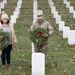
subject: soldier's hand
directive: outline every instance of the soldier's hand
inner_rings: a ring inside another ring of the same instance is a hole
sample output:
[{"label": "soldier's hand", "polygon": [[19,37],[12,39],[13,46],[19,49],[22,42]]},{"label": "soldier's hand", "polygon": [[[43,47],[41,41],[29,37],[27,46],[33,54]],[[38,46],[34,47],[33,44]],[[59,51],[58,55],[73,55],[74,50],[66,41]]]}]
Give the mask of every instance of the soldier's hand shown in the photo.
[{"label": "soldier's hand", "polygon": [[28,30],[28,33],[33,33],[35,31],[31,30]]},{"label": "soldier's hand", "polygon": [[41,36],[46,37],[50,36],[46,33],[45,33]]},{"label": "soldier's hand", "polygon": [[31,33],[34,33],[33,29],[32,31],[31,29]]}]

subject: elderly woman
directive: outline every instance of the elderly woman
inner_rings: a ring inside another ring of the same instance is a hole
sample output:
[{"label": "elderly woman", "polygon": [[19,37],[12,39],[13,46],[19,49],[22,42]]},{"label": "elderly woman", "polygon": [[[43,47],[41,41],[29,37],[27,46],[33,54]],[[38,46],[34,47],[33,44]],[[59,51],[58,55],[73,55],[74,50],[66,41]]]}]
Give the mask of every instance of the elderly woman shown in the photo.
[{"label": "elderly woman", "polygon": [[17,41],[15,33],[14,28],[12,23],[10,23],[8,15],[3,11],[2,13],[0,25],[0,29],[4,30],[3,31],[3,32],[7,32],[9,35],[9,43],[7,47],[8,48],[3,49],[2,52],[1,58],[2,62],[2,68],[5,68],[6,66],[10,67],[10,55],[11,51],[16,43]]}]

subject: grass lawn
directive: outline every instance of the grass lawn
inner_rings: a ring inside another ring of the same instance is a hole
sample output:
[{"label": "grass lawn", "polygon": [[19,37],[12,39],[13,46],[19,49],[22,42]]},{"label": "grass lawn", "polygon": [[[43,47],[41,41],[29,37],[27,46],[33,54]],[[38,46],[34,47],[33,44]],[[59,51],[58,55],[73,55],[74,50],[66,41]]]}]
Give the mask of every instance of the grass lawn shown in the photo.
[{"label": "grass lawn", "polygon": [[[55,22],[55,19],[53,19],[53,15],[51,14],[51,10],[48,4],[48,1],[46,0],[38,0],[38,9],[42,9],[44,11],[44,15],[46,19],[46,20],[50,22],[54,29],[54,33],[49,39],[49,46],[46,57],[47,62],[46,63],[46,70],[45,68],[46,74],[44,75],[75,75],[75,62],[73,62],[72,64],[71,60],[73,56],[74,54],[75,56],[75,45],[70,46],[70,45],[67,44],[67,40],[69,39],[64,39],[63,40],[62,35],[58,30],[58,26]],[[11,62],[12,68],[10,69],[0,69],[0,75],[31,75],[31,52],[32,54],[31,49],[31,43],[29,39],[29,37],[28,30],[32,23],[33,19],[33,0],[23,0],[22,9],[21,8],[21,13],[17,21],[17,22],[14,27],[15,27],[15,31],[17,36],[18,42],[15,47],[14,49],[15,50],[11,52]],[[66,9],[65,5],[62,4],[62,1],[64,0],[53,0],[55,4],[55,6],[56,6],[59,13],[62,17],[62,21],[63,20],[67,23],[65,24],[71,27],[71,29],[74,29],[75,28],[74,26],[75,22],[73,18],[72,19],[72,14],[69,14],[68,9]],[[9,16],[12,14],[11,10],[14,11],[14,8],[16,5],[17,0],[12,0],[12,3],[11,0],[7,6],[6,4],[6,9],[4,10],[8,12]],[[71,0],[71,3],[75,8],[74,0]],[[1,60],[0,62],[0,68],[1,66]],[[70,1],[70,0],[67,0],[69,1]],[[75,59],[73,60],[75,61]],[[9,7],[11,8],[8,8]]]}]

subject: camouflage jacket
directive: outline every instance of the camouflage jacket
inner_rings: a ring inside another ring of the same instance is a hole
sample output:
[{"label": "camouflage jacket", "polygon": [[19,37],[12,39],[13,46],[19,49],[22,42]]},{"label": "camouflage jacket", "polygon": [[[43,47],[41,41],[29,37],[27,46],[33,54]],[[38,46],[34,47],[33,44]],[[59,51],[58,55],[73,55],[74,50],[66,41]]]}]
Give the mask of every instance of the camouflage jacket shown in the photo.
[{"label": "camouflage jacket", "polygon": [[31,24],[30,31],[35,31],[33,30],[35,26],[36,27],[40,27],[43,28],[47,30],[50,37],[52,35],[54,30],[53,29],[53,28],[49,22],[47,21],[45,21],[40,24],[39,24],[37,20],[32,26]]}]

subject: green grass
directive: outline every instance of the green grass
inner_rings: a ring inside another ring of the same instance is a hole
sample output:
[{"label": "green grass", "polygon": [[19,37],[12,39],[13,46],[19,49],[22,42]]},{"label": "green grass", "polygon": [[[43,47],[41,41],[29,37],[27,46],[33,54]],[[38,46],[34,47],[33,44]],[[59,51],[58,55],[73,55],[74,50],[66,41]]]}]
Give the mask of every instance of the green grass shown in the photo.
[{"label": "green grass", "polygon": [[[46,0],[38,0],[38,9],[42,9],[44,11],[44,15],[46,19],[46,20],[50,22],[54,29],[54,33],[49,39],[49,46],[46,57],[47,62],[46,63],[46,67],[45,72],[46,70],[46,75],[69,75],[70,72],[70,75],[75,75],[75,63],[73,64],[71,64],[70,59],[72,59],[72,58],[75,53],[75,48],[74,44],[73,46],[68,45],[68,39],[63,39],[62,36],[58,30],[58,26],[55,22],[55,19],[53,19],[53,15],[51,14],[51,10],[48,4],[48,1]],[[23,0],[23,2],[21,10],[21,15],[20,13],[18,20],[17,18],[17,22],[14,27],[15,27],[15,30],[17,37],[18,42],[17,43],[14,49],[14,51],[12,51],[11,56],[11,63],[13,67],[11,68],[13,69],[0,69],[0,74],[3,75],[31,75],[31,53],[32,55],[31,47],[31,43],[29,39],[29,37],[28,30],[31,25],[32,25],[33,19],[33,0]],[[63,19],[66,23],[66,25],[71,27],[71,29],[74,29],[75,27],[74,27],[75,22],[72,16],[73,15],[68,12],[68,9],[66,9],[65,5],[62,4],[62,0],[53,0],[56,7],[59,13],[62,17],[62,21]],[[14,9],[16,6],[16,4],[17,0],[13,0],[8,2],[10,4],[7,4],[5,9],[4,10],[10,15],[8,16],[12,15],[12,11],[14,11]],[[72,4],[75,8],[74,0],[71,0],[71,2],[71,6]],[[0,62],[0,68],[1,66],[1,60]],[[70,0],[67,0],[69,1],[70,1]]]}]

